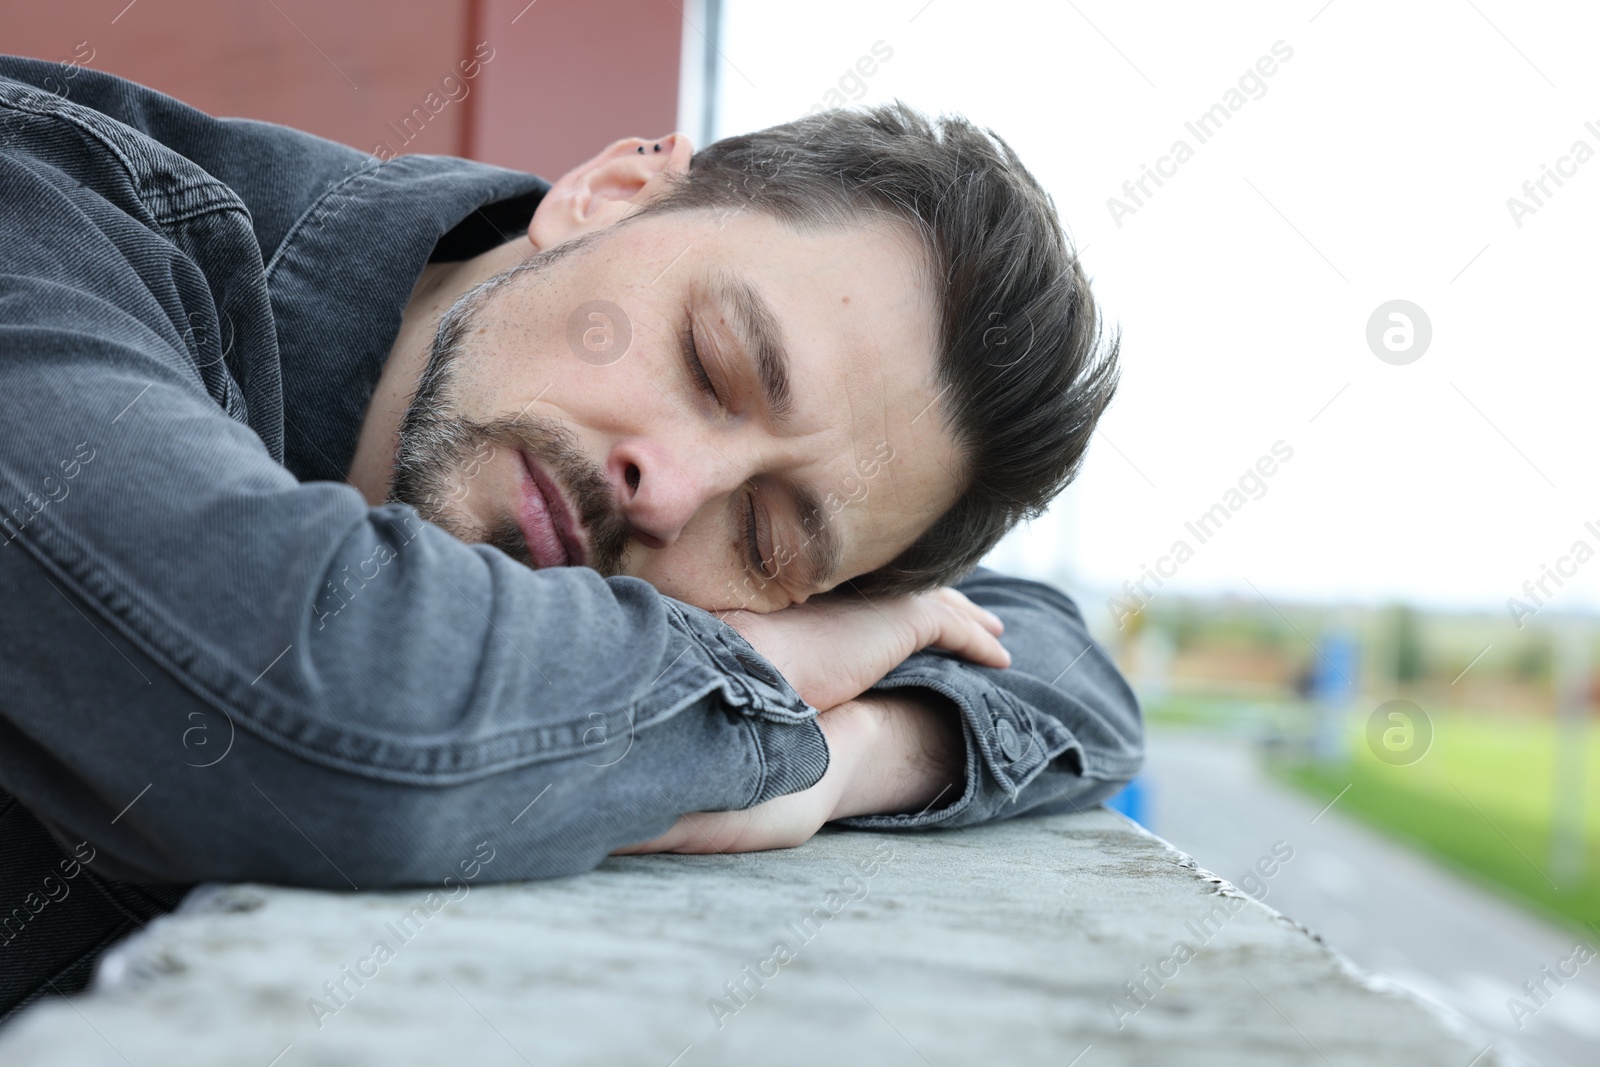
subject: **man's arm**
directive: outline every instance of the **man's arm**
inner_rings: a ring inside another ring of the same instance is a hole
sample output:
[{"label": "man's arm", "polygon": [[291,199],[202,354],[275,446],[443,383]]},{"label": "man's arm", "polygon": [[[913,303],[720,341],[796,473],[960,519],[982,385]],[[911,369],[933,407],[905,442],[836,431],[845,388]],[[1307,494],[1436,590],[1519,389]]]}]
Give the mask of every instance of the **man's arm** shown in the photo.
[{"label": "man's arm", "polygon": [[911,656],[876,687],[818,717],[830,749],[830,769],[815,786],[745,811],[687,814],[662,836],[619,850],[618,854],[664,851],[695,853],[761,850],[799,845],[826,823],[877,829],[961,826],[1022,814],[1080,810],[1108,798],[1136,773],[1143,757],[1143,727],[1138,701],[1103,649],[1091,639],[1074,602],[1053,587],[980,569],[956,588],[1001,618],[1012,664],[1005,668],[983,667],[928,650]]},{"label": "man's arm", "polygon": [[957,716],[939,705],[940,696],[903,691],[867,694],[820,713],[818,721],[829,746],[829,767],[814,786],[743,810],[697,812],[683,815],[662,836],[613,851],[615,855],[667,852],[698,854],[755,851],[798,846],[811,838],[824,823],[852,816],[885,813],[915,813],[935,805],[963,779],[962,731]]},{"label": "man's arm", "polygon": [[841,819],[842,825],[879,829],[964,826],[1028,812],[1048,813],[1091,807],[1114,794],[1137,773],[1144,755],[1143,722],[1138,700],[1106,651],[1091,636],[1073,599],[1052,586],[979,568],[955,587],[971,600],[1001,618],[1012,665],[1003,669],[975,666],[933,650],[914,654],[865,695],[914,693],[926,708],[940,707],[959,715],[964,741],[964,776],[941,802],[923,812],[855,816]]},{"label": "man's arm", "polygon": [[[686,807],[742,807],[812,785],[826,769],[827,751],[812,710],[733,630],[637,581],[576,569],[534,573],[489,547],[464,545],[403,506],[369,507],[350,485],[299,481],[276,460],[283,424],[275,323],[250,211],[220,182],[136,132],[78,106],[0,77],[0,491],[0,783],[65,841],[90,843],[104,876],[145,882],[252,879],[347,888],[437,882],[486,839],[497,847],[496,878],[542,877],[591,868],[614,846],[661,831]],[[127,168],[156,159],[172,181],[134,181]],[[192,329],[228,309],[229,334]]]},{"label": "man's arm", "polygon": [[[107,242],[77,210],[94,194],[44,180],[0,154],[0,188],[33,191],[0,217],[0,350],[0,423],[25,429],[0,448],[0,493],[8,511],[0,551],[0,654],[8,686],[0,696],[0,782],[64,840],[89,842],[105,876],[138,881],[258,880],[362,888],[436,881],[488,840],[498,852],[494,878],[545,877],[590,869],[614,847],[662,832],[685,810],[741,809],[812,786],[830,756],[811,707],[736,630],[639,582],[573,567],[533,573],[492,548],[464,545],[402,505],[369,508],[350,485],[297,482],[222,402],[238,395],[230,376],[201,377],[179,326],[126,275],[105,285]],[[912,642],[856,675],[864,686],[924,642],[967,650],[984,641],[965,608],[915,603],[858,608],[830,627],[897,619],[887,640]],[[852,670],[871,640],[847,639],[827,664]],[[240,321],[241,347],[267,323]],[[813,671],[825,691],[835,677]]]}]

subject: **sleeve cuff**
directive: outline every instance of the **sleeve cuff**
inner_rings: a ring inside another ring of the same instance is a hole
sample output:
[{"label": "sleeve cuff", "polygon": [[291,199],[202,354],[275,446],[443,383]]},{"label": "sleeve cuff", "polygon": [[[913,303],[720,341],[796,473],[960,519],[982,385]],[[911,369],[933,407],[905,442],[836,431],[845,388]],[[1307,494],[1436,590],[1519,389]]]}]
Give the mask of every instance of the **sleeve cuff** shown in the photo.
[{"label": "sleeve cuff", "polygon": [[788,724],[755,719],[747,721],[753,732],[761,768],[757,791],[745,807],[750,807],[778,797],[802,791],[815,785],[824,775],[829,765],[830,753],[821,728],[814,717],[804,722]]},{"label": "sleeve cuff", "polygon": [[961,711],[965,752],[965,777],[960,795],[952,799],[947,794],[919,813],[856,816],[833,821],[832,825],[863,829],[914,829],[950,824],[962,825],[996,816],[1005,805],[1016,801],[1022,790],[1056,758],[1080,747],[1071,733],[1057,721],[1032,714],[996,688],[977,696],[933,672],[886,677],[874,691],[908,688],[926,688],[949,698]]},{"label": "sleeve cuff", "polygon": [[682,602],[667,600],[685,630],[702,649],[727,686],[735,686],[744,699],[731,702],[749,731],[761,767],[752,797],[741,807],[748,807],[812,787],[823,777],[829,765],[829,749],[817,719],[817,712],[803,700],[777,669],[736,631],[707,612]]}]

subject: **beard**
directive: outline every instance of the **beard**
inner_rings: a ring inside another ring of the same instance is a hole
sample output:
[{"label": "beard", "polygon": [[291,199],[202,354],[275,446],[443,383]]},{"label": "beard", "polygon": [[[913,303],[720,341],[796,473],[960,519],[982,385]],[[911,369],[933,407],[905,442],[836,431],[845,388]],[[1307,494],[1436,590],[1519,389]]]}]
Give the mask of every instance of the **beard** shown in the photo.
[{"label": "beard", "polygon": [[565,492],[587,534],[590,567],[607,577],[619,574],[629,537],[627,525],[615,506],[613,490],[600,467],[580,448],[576,435],[558,419],[524,412],[480,421],[457,413],[455,391],[461,362],[473,355],[468,341],[475,333],[484,308],[493,295],[522,273],[537,274],[591,242],[584,238],[536,254],[464,293],[443,316],[433,340],[430,357],[400,426],[389,501],[411,505],[420,516],[464,542],[489,544],[525,566],[536,567],[514,513],[482,526],[451,509],[465,499],[478,472],[499,450],[523,451],[537,458]]}]

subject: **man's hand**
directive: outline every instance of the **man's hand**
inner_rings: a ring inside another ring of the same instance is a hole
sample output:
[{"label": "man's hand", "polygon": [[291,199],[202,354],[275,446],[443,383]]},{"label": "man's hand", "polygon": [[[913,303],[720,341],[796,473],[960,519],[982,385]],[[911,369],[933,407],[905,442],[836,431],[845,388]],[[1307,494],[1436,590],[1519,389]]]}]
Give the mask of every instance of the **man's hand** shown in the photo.
[{"label": "man's hand", "polygon": [[944,587],[929,593],[870,600],[858,595],[830,594],[767,615],[739,610],[719,615],[778,669],[807,703],[826,711],[863,693],[914,652],[927,647],[942,648],[980,665],[1002,668],[1010,665],[1010,656],[996,638],[1004,630],[1001,620],[952,588]]},{"label": "man's hand", "polygon": [[794,847],[808,840],[826,821],[858,815],[918,812],[960,796],[965,778],[965,754],[959,714],[952,703],[932,691],[908,690],[872,694],[819,714],[818,722],[829,745],[829,766],[822,779],[810,789],[780,797],[746,810],[683,815],[662,837],[614,851],[613,855],[665,852],[697,854],[754,851]]}]

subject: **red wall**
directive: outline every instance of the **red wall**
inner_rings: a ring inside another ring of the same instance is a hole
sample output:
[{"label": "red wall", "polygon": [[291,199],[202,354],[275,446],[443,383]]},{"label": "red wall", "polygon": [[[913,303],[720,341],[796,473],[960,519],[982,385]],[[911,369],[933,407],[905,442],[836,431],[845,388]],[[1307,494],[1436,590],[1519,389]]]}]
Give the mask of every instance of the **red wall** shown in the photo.
[{"label": "red wall", "polygon": [[85,66],[137,80],[214,114],[250,117],[295,126],[360,148],[465,155],[555,178],[617,137],[670,133],[676,120],[681,21],[677,7],[663,0],[451,0],[213,0],[48,0],[0,0],[0,51],[62,61],[88,56]]},{"label": "red wall", "polygon": [[[657,137],[676,129],[681,39],[681,4],[663,0],[538,0],[529,8],[526,0],[483,0],[484,23],[498,55],[484,72],[485,83],[474,139],[474,158],[555,177],[556,173],[591,157],[611,141],[628,136]],[[511,20],[527,8],[515,25]]]}]

